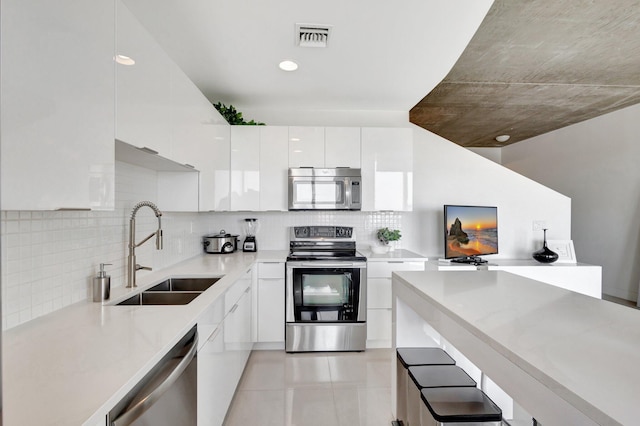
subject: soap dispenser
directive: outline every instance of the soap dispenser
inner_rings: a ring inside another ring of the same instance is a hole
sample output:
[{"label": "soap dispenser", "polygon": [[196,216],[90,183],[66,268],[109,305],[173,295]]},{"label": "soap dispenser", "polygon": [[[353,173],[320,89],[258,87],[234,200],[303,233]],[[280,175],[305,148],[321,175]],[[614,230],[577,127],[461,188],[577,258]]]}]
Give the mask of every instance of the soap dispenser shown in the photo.
[{"label": "soap dispenser", "polygon": [[100,263],[100,270],[97,276],[93,278],[93,302],[103,302],[109,299],[110,295],[110,276],[106,275],[104,268],[105,265],[113,265],[106,263]]}]

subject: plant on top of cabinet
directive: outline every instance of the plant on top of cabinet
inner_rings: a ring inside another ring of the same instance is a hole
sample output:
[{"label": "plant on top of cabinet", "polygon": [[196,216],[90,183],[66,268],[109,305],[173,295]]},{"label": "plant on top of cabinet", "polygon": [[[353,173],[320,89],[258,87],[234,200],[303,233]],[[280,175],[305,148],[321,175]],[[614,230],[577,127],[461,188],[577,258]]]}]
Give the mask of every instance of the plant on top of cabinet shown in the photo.
[{"label": "plant on top of cabinet", "polygon": [[236,109],[233,105],[229,105],[228,107],[220,102],[212,104],[225,119],[230,125],[265,125],[265,123],[260,122],[256,122],[253,120],[247,121],[242,117],[242,113],[236,110]]}]

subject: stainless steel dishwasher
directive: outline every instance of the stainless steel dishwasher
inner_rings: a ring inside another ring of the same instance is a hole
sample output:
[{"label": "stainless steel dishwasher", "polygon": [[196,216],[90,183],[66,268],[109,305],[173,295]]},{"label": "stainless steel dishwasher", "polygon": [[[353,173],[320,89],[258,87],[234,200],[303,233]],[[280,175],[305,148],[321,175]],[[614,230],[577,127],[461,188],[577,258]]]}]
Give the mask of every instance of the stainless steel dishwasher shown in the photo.
[{"label": "stainless steel dishwasher", "polygon": [[125,426],[129,425],[144,426],[174,426],[178,425],[182,426],[197,425],[197,366],[196,357],[198,338],[197,330],[195,325],[161,360],[108,414],[108,425],[115,426]]}]

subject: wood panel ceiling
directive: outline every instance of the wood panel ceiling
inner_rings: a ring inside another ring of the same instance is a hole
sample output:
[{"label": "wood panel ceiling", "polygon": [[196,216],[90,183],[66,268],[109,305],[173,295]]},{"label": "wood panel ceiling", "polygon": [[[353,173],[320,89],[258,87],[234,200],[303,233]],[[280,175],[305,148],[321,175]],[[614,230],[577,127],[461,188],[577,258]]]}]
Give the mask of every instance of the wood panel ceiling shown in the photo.
[{"label": "wood panel ceiling", "polygon": [[[500,147],[623,108],[640,102],[640,0],[496,0],[468,46],[444,80],[410,110],[410,121],[463,147]],[[497,142],[494,137],[505,134],[512,136],[506,143]]]}]

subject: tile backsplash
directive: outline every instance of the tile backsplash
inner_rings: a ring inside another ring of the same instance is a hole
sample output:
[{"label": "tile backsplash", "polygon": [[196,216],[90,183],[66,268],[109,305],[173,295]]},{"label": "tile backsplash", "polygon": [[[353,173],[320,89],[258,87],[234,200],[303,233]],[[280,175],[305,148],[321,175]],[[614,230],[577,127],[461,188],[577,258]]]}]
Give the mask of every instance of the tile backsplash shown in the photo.
[{"label": "tile backsplash", "polygon": [[[157,201],[157,177],[154,171],[116,161],[116,201],[114,211],[2,211],[0,217],[1,228],[2,296],[2,327],[7,329],[75,303],[91,299],[91,278],[97,273],[100,263],[111,263],[106,267],[113,287],[124,285],[126,280],[126,263],[130,214],[134,205],[141,200]],[[395,243],[397,248],[411,248],[411,213],[383,212],[254,212],[232,213],[179,213],[163,212],[164,249],[157,252],[153,240],[136,249],[137,263],[158,270],[202,253],[202,236],[223,230],[244,237],[243,218],[257,217],[261,226],[257,236],[258,250],[286,250],[288,242],[288,227],[298,225],[341,225],[355,227],[359,247],[364,247],[375,240],[375,230],[386,226],[403,231],[403,241]],[[157,222],[152,210],[142,207],[136,215],[136,242],[157,229]]]}]

